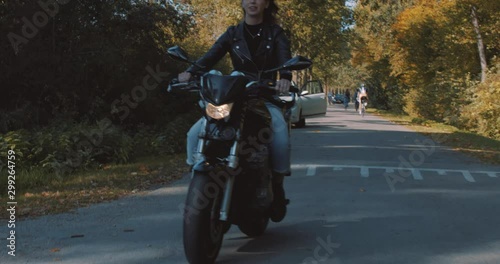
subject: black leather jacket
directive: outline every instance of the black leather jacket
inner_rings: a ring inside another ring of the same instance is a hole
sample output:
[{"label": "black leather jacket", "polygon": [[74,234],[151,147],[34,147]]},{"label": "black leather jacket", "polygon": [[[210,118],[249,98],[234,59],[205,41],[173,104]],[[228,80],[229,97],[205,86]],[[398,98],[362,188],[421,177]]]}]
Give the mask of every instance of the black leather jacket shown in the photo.
[{"label": "black leather jacket", "polygon": [[[257,50],[254,58],[252,58],[244,36],[244,23],[242,22],[235,26],[230,26],[218,39],[205,55],[197,61],[197,64],[206,67],[202,69],[192,65],[187,71],[193,73],[197,71],[207,71],[213,68],[213,66],[229,52],[230,54],[234,70],[243,72],[248,76],[257,77],[259,71],[271,69],[280,66],[291,58],[290,43],[283,30],[279,25],[273,24],[264,24],[262,30],[261,42]],[[292,75],[290,71],[280,71],[280,78],[291,80]],[[267,79],[276,80],[276,73],[269,73],[261,76],[261,79]]]}]

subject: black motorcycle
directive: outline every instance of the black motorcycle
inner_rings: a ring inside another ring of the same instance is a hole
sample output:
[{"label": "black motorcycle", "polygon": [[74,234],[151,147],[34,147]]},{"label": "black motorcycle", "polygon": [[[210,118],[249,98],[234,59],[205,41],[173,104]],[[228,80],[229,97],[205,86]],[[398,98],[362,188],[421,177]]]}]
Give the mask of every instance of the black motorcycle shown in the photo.
[{"label": "black motorcycle", "polygon": [[[179,83],[174,79],[169,86],[169,91],[185,90],[200,92],[200,105],[204,113],[203,123],[195,155],[196,162],[192,169],[191,180],[185,204],[183,230],[184,250],[189,263],[214,263],[220,250],[224,235],[232,224],[237,225],[241,231],[250,237],[255,237],[264,233],[268,224],[272,208],[272,171],[270,165],[269,144],[272,140],[271,117],[264,102],[272,102],[282,107],[284,113],[293,106],[298,88],[291,88],[292,96],[290,101],[277,100],[272,94],[276,92],[273,88],[274,82],[269,80],[252,79],[239,72],[234,72],[230,75],[223,75],[219,72],[211,71],[207,73],[200,73],[196,80],[185,83]],[[260,73],[276,72],[280,70],[302,70],[311,66],[311,61],[298,55],[280,67]],[[168,53],[172,58],[196,65],[180,47],[176,46],[169,49]]]}]

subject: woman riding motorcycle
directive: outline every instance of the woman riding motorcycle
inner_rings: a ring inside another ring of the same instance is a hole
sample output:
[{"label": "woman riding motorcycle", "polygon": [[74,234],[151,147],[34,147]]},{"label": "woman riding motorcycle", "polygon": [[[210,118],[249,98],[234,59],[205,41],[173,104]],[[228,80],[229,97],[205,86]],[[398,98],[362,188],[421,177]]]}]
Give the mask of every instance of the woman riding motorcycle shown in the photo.
[{"label": "woman riding motorcycle", "polygon": [[[283,30],[276,22],[275,15],[279,9],[273,0],[242,0],[241,4],[244,12],[244,21],[235,26],[230,26],[218,39],[205,55],[197,61],[195,66],[192,66],[178,76],[180,82],[188,81],[194,73],[209,70],[229,52],[234,70],[242,72],[247,76],[258,79],[263,70],[271,69],[283,64],[291,58],[290,43]],[[283,186],[283,178],[291,174],[290,165],[290,148],[288,126],[283,115],[282,109],[270,102],[266,102],[266,106],[271,116],[271,127],[273,135],[270,145],[271,163],[273,171],[273,186],[274,200],[272,205],[275,209],[270,217],[272,221],[279,222],[284,218],[288,201],[285,197]],[[198,137],[201,126],[202,118],[192,126],[187,135],[187,165],[194,165],[193,153],[197,145]],[[280,74],[280,80],[276,82],[276,90],[281,93],[289,91],[292,76],[290,71],[282,70]],[[262,74],[261,79],[277,80],[276,73]]]}]

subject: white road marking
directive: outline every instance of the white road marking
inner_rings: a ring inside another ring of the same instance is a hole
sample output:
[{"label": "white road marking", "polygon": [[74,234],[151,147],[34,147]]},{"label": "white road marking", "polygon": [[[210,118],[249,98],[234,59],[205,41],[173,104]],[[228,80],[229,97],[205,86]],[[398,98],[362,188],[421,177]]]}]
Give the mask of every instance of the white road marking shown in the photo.
[{"label": "white road marking", "polygon": [[[315,165],[297,164],[292,165],[292,169],[302,169],[307,168],[306,176],[310,177],[316,175],[317,168],[324,168],[333,169],[333,171],[340,171],[344,169],[360,169],[360,176],[364,178],[369,177],[369,169],[380,169],[384,170],[388,173],[393,173],[397,170],[408,169],[408,168],[382,166],[369,166],[347,165],[323,165],[317,164]],[[422,171],[438,173],[440,175],[447,175],[452,172],[461,173],[466,181],[471,183],[475,183],[476,181],[472,174],[472,173],[479,174],[484,174],[492,178],[497,178],[500,173],[499,171],[475,171],[463,170],[435,168],[409,168],[413,175],[414,180],[424,180],[421,173]]]},{"label": "white road marking", "polygon": [[360,169],[361,176],[365,178],[369,177],[369,168],[364,166],[363,165]]},{"label": "white road marking", "polygon": [[496,174],[498,173],[494,172],[486,172],[488,176],[493,178],[497,178],[497,175]]},{"label": "white road marking", "polygon": [[446,170],[437,170],[438,174],[441,175],[446,175],[447,174]]},{"label": "white road marking", "polygon": [[462,173],[465,179],[469,182],[476,182],[475,180],[469,171],[464,171],[466,170],[462,171]]},{"label": "white road marking", "polygon": [[411,169],[413,178],[416,180],[423,180],[423,178],[419,170],[417,169]]},{"label": "white road marking", "polygon": [[316,166],[309,166],[307,170],[306,176],[310,177],[315,175],[316,173]]}]

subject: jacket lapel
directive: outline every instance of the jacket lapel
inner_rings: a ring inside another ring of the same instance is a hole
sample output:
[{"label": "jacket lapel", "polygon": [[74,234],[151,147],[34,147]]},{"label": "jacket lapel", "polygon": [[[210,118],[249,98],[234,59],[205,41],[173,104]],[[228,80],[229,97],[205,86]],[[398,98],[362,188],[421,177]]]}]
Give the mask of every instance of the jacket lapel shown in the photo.
[{"label": "jacket lapel", "polygon": [[259,46],[256,52],[256,56],[261,56],[270,51],[271,47],[272,39],[271,28],[269,25],[265,24],[263,27],[263,31],[262,38],[260,42]]},{"label": "jacket lapel", "polygon": [[236,29],[234,40],[233,39],[235,46],[234,48],[238,49],[245,57],[246,55],[246,59],[252,59],[248,46],[245,40],[244,33],[244,26],[243,22],[241,23],[239,23]]}]

